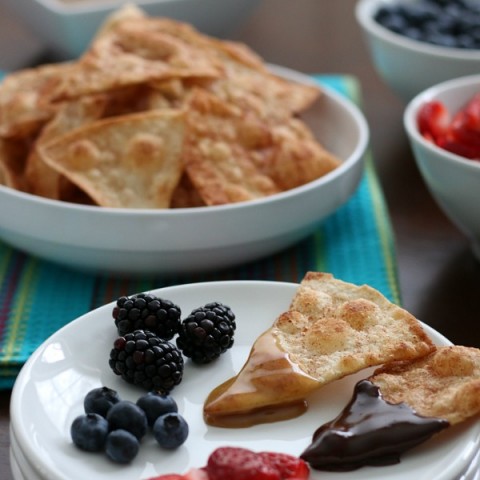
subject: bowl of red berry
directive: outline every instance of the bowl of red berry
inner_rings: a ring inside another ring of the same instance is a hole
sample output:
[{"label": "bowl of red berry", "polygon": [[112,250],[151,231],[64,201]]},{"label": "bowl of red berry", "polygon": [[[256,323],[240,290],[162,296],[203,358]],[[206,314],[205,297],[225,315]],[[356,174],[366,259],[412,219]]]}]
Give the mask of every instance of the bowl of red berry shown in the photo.
[{"label": "bowl of red berry", "polygon": [[432,195],[446,215],[470,240],[475,256],[480,260],[480,217],[477,212],[480,201],[480,75],[472,75],[443,82],[427,89],[412,99],[407,106],[404,113],[404,126],[420,172]]},{"label": "bowl of red berry", "polygon": [[407,102],[423,90],[442,81],[478,73],[480,65],[480,2],[472,0],[359,0],[356,7],[356,18],[364,34],[374,67],[381,78],[403,101]]}]

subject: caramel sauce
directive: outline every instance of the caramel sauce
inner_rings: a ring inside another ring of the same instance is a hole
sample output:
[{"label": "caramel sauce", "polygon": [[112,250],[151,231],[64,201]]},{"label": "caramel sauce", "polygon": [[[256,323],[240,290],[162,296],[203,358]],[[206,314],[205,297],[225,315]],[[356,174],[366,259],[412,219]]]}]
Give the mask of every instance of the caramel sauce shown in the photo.
[{"label": "caramel sauce", "polygon": [[366,465],[391,465],[399,462],[402,453],[429,439],[432,435],[448,427],[450,422],[442,419],[421,416],[405,403],[393,404],[386,402],[382,397],[378,387],[368,380],[362,380],[356,384],[353,396],[349,403],[337,418],[323,425],[315,431],[312,442],[302,454],[301,458],[309,463],[312,468],[320,470],[341,471],[350,471]]},{"label": "caramel sauce", "polygon": [[207,398],[204,407],[204,420],[208,425],[230,428],[243,428],[262,423],[267,423],[294,418],[304,413],[307,408],[306,395],[318,387],[319,383],[300,369],[289,358],[287,353],[280,348],[271,328],[258,338],[253,346],[247,361],[238,375],[228,380],[214,389]]}]

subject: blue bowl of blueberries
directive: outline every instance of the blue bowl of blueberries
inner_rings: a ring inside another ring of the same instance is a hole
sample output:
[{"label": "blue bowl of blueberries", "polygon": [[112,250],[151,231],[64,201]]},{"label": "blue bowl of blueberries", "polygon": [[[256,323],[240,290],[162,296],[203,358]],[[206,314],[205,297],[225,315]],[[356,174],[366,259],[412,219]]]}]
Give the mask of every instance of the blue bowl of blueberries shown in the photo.
[{"label": "blue bowl of blueberries", "polygon": [[386,84],[406,103],[419,93],[427,88],[443,81],[480,72],[480,2],[476,0],[359,0],[356,7],[356,18],[365,36],[375,69]]}]

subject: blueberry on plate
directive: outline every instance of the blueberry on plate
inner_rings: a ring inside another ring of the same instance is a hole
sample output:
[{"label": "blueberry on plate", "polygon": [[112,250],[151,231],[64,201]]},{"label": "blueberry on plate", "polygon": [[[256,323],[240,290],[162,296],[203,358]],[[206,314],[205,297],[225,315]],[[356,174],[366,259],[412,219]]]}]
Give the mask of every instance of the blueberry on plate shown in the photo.
[{"label": "blueberry on plate", "polygon": [[160,446],[166,449],[175,449],[182,445],[187,439],[189,431],[188,424],[182,416],[176,412],[171,412],[158,417],[153,426],[153,435]]},{"label": "blueberry on plate", "polygon": [[110,407],[117,403],[121,400],[120,397],[116,391],[107,387],[103,386],[103,387],[96,388],[88,392],[84,399],[84,407],[85,413],[96,413],[104,417],[105,417]]},{"label": "blueberry on plate", "polygon": [[76,446],[83,450],[91,452],[98,452],[103,450],[109,430],[109,425],[106,419],[102,416],[95,413],[88,413],[77,416],[72,423],[70,430],[71,438]]},{"label": "blueberry on plate", "polygon": [[106,438],[105,451],[108,458],[117,463],[129,463],[135,458],[139,451],[139,442],[136,436],[126,430],[118,429],[110,432]]},{"label": "blueberry on plate", "polygon": [[173,397],[170,395],[152,391],[140,397],[136,403],[139,407],[143,409],[147,417],[148,423],[152,428],[157,418],[162,415],[168,413],[177,412],[178,408],[177,404]]},{"label": "blueberry on plate", "polygon": [[148,425],[146,414],[141,408],[131,401],[123,400],[111,406],[106,417],[111,431],[119,429],[128,431],[132,434],[139,440],[147,433]]}]

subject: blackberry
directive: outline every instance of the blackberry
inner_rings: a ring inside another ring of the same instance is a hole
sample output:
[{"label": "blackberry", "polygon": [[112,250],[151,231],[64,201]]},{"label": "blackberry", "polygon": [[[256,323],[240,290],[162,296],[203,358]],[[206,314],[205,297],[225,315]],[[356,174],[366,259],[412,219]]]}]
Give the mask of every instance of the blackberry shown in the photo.
[{"label": "blackberry", "polygon": [[117,329],[119,335],[124,335],[139,329],[143,329],[150,330],[161,338],[169,341],[177,333],[180,323],[181,309],[170,300],[162,299],[150,293],[141,293],[130,297],[124,295],[118,299],[112,313]]},{"label": "blackberry", "polygon": [[162,339],[152,332],[147,330],[136,330],[117,338],[110,353],[109,364],[114,373],[120,376],[128,382],[142,387],[150,391],[159,391],[163,393],[168,393],[181,382],[183,376],[184,362],[181,352],[169,341]]},{"label": "blackberry", "polygon": [[190,357],[192,361],[198,364],[205,364],[210,362],[217,358],[234,344],[234,332],[236,328],[235,316],[230,307],[218,302],[213,302],[193,310],[190,315],[183,320],[180,327],[176,341],[178,347],[186,357]]}]

